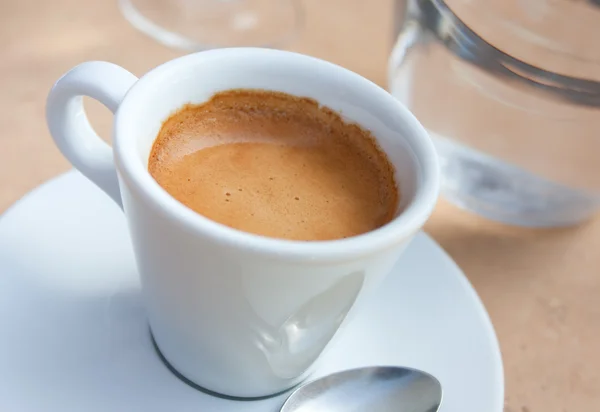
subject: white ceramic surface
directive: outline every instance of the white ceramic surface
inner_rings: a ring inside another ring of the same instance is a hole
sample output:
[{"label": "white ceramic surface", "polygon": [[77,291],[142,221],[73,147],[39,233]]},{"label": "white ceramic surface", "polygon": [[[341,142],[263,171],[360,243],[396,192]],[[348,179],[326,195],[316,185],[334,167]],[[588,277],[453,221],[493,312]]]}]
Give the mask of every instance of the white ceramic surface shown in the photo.
[{"label": "white ceramic surface", "polygon": [[[124,216],[116,205],[77,172],[70,172],[40,187],[10,209],[0,220],[0,411],[21,412],[55,412],[206,411],[275,412],[286,395],[262,401],[230,401],[212,397],[193,389],[172,375],[160,361],[152,347],[137,274]],[[323,357],[313,377],[339,370],[368,365],[403,365],[426,370],[440,379],[444,388],[443,412],[501,412],[503,407],[503,372],[498,344],[490,321],[475,292],[457,266],[428,236],[418,234],[391,274],[331,349]]]},{"label": "white ceramic surface", "polygon": [[[435,205],[439,184],[439,170],[433,145],[424,129],[406,108],[381,88],[358,75],[331,63],[294,53],[262,49],[219,49],[188,55],[161,65],[138,80],[124,69],[106,62],[88,62],[76,67],[59,80],[48,97],[47,114],[48,126],[60,150],[78,169],[124,207],[152,331],[158,346],[171,365],[194,383],[216,392],[239,397],[266,396],[291,387],[309,374],[311,366],[367,300],[370,293],[390,271],[408,243],[425,222]],[[327,242],[303,242],[272,239],[234,230],[195,213],[168,195],[147,172],[148,155],[163,120],[184,104],[202,102],[217,91],[232,88],[254,88],[275,90],[313,98],[372,131],[395,167],[402,194],[401,211],[388,225],[359,236]],[[90,95],[115,112],[113,151],[91,129],[83,111],[81,95]]]}]

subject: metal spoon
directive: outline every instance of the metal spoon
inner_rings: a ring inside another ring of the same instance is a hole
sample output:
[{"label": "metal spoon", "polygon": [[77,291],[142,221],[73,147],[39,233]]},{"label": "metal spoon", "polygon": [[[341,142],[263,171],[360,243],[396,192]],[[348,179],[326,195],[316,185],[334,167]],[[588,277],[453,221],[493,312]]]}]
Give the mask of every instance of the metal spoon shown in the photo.
[{"label": "metal spoon", "polygon": [[396,367],[366,367],[338,372],[311,382],[295,390],[284,403],[280,411],[285,412],[387,412],[438,412],[442,399],[442,388],[440,382],[434,377],[424,372],[408,368]]}]

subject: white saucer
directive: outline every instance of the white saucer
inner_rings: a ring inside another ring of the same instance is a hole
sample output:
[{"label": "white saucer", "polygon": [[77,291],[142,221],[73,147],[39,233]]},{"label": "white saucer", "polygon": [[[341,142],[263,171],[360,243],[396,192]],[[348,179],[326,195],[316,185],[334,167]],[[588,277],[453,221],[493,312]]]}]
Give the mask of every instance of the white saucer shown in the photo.
[{"label": "white saucer", "polygon": [[[70,172],[51,181],[32,192],[10,209],[0,220],[0,410],[15,412],[221,411],[270,412],[278,410],[286,395],[265,400],[241,402],[215,398],[191,388],[168,371],[154,351],[146,322],[124,218],[116,204],[77,172]],[[503,405],[503,372],[499,347],[489,318],[475,292],[457,266],[427,235],[419,234],[367,310],[358,316],[334,348],[328,351],[313,378],[342,369],[368,365],[404,365],[428,371],[440,379],[444,390],[443,412],[501,412]]]}]

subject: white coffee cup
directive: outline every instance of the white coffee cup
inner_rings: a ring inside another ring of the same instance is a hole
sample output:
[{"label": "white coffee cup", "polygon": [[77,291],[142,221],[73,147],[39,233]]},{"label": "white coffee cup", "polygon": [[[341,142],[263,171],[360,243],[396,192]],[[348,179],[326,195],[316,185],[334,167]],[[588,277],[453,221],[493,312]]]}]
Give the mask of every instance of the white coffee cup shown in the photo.
[{"label": "white coffee cup", "polygon": [[[239,397],[261,397],[280,392],[304,380],[316,360],[377,285],[390,272],[406,245],[427,220],[435,205],[439,187],[439,171],[435,150],[425,130],[407,109],[384,90],[358,75],[326,61],[288,52],[263,49],[244,48],[211,50],[182,57],[157,67],[139,79],[120,67],[106,62],[87,62],[74,68],[59,79],[48,96],[47,123],[57,146],[76,168],[115,200],[124,209],[131,236],[151,330],[161,354],[176,371],[197,385],[217,393]],[[401,194],[400,210],[396,218],[385,226],[365,234],[341,240],[308,242],[273,239],[239,231],[205,218],[181,204],[160,187],[147,170],[149,152],[163,121],[183,104],[204,102],[218,91],[240,88],[267,89],[313,98],[372,132],[394,165]],[[82,95],[97,99],[115,113],[112,149],[97,136],[88,123],[82,104]]]}]

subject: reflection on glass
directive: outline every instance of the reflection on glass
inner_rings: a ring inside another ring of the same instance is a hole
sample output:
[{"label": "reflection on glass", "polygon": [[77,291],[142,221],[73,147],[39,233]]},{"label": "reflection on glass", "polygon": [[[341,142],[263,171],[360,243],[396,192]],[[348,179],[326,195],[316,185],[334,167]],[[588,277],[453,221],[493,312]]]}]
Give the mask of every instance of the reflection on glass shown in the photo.
[{"label": "reflection on glass", "polygon": [[119,0],[119,6],[124,16],[134,27],[167,46],[191,51],[222,47],[250,46],[275,48],[284,46],[298,34],[303,22],[302,10],[297,0]]}]

